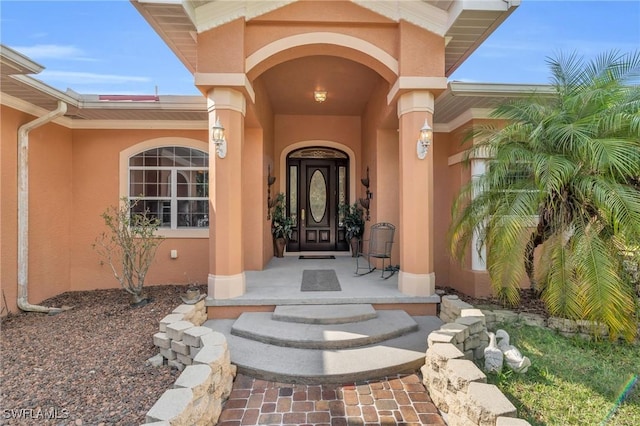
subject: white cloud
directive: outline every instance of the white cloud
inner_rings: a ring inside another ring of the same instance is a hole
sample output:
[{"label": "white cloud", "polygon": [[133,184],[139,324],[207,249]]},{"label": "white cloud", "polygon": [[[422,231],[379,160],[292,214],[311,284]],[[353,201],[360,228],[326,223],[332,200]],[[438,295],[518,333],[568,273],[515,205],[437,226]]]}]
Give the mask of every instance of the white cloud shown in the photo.
[{"label": "white cloud", "polygon": [[42,73],[38,74],[38,78],[47,81],[63,82],[73,85],[71,86],[90,84],[115,84],[138,83],[146,83],[151,81],[150,77],[133,76],[106,74],[66,71],[54,71],[44,70]]},{"label": "white cloud", "polygon": [[83,50],[71,45],[39,44],[31,46],[13,46],[12,48],[16,50],[30,58],[35,60],[50,59],[84,61],[96,61],[94,59],[87,57]]}]

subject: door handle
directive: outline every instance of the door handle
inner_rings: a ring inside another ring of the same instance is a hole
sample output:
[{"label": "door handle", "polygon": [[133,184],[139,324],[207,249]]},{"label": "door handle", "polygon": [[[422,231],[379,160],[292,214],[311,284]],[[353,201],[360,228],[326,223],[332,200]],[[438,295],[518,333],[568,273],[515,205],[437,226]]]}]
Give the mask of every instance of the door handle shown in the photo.
[{"label": "door handle", "polygon": [[305,209],[301,209],[301,220],[304,224],[305,218]]}]

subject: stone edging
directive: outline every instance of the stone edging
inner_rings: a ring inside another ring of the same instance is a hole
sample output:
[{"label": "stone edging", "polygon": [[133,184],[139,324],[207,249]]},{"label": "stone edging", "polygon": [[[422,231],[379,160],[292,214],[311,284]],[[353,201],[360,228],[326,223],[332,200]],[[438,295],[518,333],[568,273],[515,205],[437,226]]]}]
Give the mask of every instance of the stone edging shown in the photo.
[{"label": "stone edging", "polygon": [[445,323],[440,329],[429,334],[425,363],[421,370],[423,377],[423,383],[427,389],[434,403],[443,414],[450,426],[484,425],[513,426],[530,426],[529,422],[517,418],[516,408],[495,385],[487,384],[487,377],[476,365],[474,361],[484,358],[484,350],[488,345],[486,317],[483,312],[462,301],[456,296],[443,296],[441,300],[441,318]]},{"label": "stone edging", "polygon": [[146,414],[146,425],[152,424],[156,426],[210,424],[216,424],[222,411],[222,404],[230,396],[237,367],[230,363],[230,355],[225,335],[202,326],[207,317],[204,300],[192,305],[182,304],[160,321],[160,331],[153,336],[154,345],[160,349],[160,353],[148,361],[152,364],[158,366],[166,364],[183,371],[175,382],[173,388],[166,390]]}]

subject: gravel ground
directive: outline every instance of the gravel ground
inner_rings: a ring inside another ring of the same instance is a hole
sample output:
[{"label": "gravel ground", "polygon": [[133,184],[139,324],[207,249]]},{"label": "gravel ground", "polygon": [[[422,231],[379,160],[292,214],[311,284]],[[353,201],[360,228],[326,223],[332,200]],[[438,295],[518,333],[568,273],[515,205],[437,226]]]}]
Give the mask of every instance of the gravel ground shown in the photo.
[{"label": "gravel ground", "polygon": [[[45,306],[73,306],[71,310],[55,315],[36,313],[13,313],[2,319],[0,358],[0,424],[23,425],[41,424],[84,425],[137,425],[143,422],[146,413],[165,390],[173,384],[180,372],[166,366],[158,368],[146,365],[146,360],[159,352],[151,342],[160,320],[182,302],[179,296],[186,291],[186,286],[146,286],[147,293],[153,300],[143,307],[130,307],[127,293],[120,289],[65,293],[43,302]],[[46,421],[52,415],[59,419]],[[200,290],[206,292],[205,285]]]}]

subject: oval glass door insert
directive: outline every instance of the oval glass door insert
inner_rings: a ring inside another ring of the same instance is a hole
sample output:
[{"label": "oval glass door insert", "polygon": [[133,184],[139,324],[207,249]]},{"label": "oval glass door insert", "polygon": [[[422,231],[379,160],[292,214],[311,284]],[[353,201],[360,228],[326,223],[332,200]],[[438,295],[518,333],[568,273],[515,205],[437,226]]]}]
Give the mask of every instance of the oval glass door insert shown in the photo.
[{"label": "oval glass door insert", "polygon": [[326,212],[326,205],[327,195],[326,182],[324,176],[320,170],[316,170],[312,175],[310,183],[309,194],[310,209],[314,221],[317,223],[321,222]]}]

